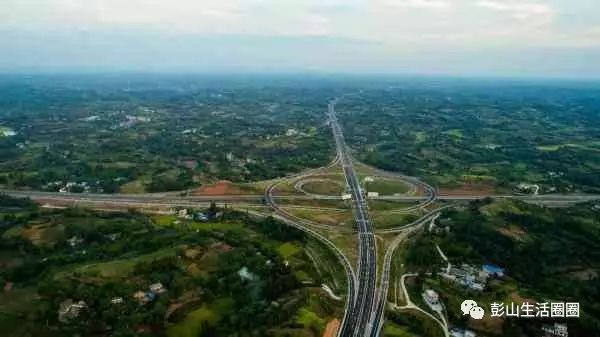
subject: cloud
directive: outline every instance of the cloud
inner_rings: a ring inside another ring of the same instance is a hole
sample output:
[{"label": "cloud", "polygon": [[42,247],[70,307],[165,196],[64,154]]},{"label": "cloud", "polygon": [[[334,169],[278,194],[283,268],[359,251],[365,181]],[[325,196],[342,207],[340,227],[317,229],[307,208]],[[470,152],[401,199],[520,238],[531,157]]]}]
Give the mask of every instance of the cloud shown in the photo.
[{"label": "cloud", "polygon": [[475,3],[476,6],[499,12],[503,12],[508,14],[513,18],[522,21],[529,21],[533,20],[539,23],[546,23],[552,20],[555,14],[555,10],[548,4],[528,2],[516,1],[508,0],[510,1],[490,0],[481,0]]},{"label": "cloud", "polygon": [[[48,54],[67,63],[77,62],[90,67],[102,59],[99,55],[107,56],[106,66],[120,62],[118,53],[128,54],[130,62],[122,66],[153,64],[157,60],[190,67],[206,56],[205,67],[226,59],[231,64],[241,63],[249,68],[254,64],[279,65],[309,65],[313,67],[377,67],[381,69],[398,66],[399,59],[404,58],[407,66],[418,65],[424,68],[447,67],[434,59],[449,52],[493,48],[518,52],[528,47],[561,48],[568,50],[577,47],[600,47],[599,15],[595,0],[572,0],[567,2],[557,0],[168,0],[0,0],[0,49],[6,52],[0,54],[5,64],[40,63],[38,55],[46,55],[40,47],[45,45]],[[457,59],[455,63],[470,66],[473,61]],[[420,62],[424,54],[432,55],[428,62]],[[87,53],[80,45],[96,46]],[[227,38],[247,35],[247,39]],[[366,44],[350,43],[342,41],[360,41]],[[148,40],[147,44],[139,47],[140,41]],[[106,46],[95,44],[115,42]],[[328,42],[316,44],[309,41]],[[106,32],[115,33],[105,37]]]},{"label": "cloud", "polygon": [[452,5],[449,1],[445,0],[386,0],[385,4],[392,7],[419,8],[417,9],[446,9],[452,7]]}]

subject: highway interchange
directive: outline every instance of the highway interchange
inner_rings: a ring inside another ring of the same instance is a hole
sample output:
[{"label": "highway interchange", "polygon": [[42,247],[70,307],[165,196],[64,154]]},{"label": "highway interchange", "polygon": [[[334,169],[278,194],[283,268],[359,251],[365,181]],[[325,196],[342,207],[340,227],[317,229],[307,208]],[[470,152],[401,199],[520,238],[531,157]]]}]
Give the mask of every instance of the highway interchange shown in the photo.
[{"label": "highway interchange", "polygon": [[[430,223],[444,208],[451,207],[453,203],[480,199],[488,197],[497,198],[516,198],[529,202],[553,206],[563,206],[573,203],[600,200],[599,195],[495,195],[491,196],[479,195],[438,195],[435,188],[415,178],[375,169],[377,175],[402,180],[414,186],[420,186],[424,195],[400,195],[375,197],[376,200],[388,200],[416,203],[402,211],[423,210],[437,200],[451,202],[431,210],[414,222],[397,227],[375,230],[369,212],[367,199],[354,166],[354,161],[344,140],[343,132],[336,115],[335,106],[340,98],[329,101],[327,117],[335,142],[337,155],[328,167],[311,170],[277,180],[266,188],[264,194],[191,196],[184,192],[144,194],[82,194],[29,191],[0,190],[0,192],[17,197],[28,197],[35,201],[50,207],[67,207],[78,206],[104,210],[127,209],[131,208],[157,211],[185,207],[200,207],[213,202],[220,204],[234,204],[257,216],[266,216],[261,208],[269,207],[272,212],[268,214],[310,235],[334,251],[346,273],[347,292],[344,317],[338,333],[338,337],[377,337],[382,329],[386,306],[392,257],[399,244],[426,224]],[[306,177],[320,170],[341,167],[345,180],[347,193],[351,195],[350,201],[355,225],[353,229],[323,224],[293,215],[287,209],[294,207],[335,212],[336,208],[286,205],[285,209],[278,205],[278,201],[311,200],[342,200],[342,196],[296,195],[277,195],[273,193],[279,184],[298,178]],[[351,232],[356,233],[358,248],[356,271],[343,251],[324,235],[322,231]],[[397,235],[386,248],[377,288],[378,275],[377,246],[375,234],[392,234]],[[412,304],[407,300],[407,309]]]}]

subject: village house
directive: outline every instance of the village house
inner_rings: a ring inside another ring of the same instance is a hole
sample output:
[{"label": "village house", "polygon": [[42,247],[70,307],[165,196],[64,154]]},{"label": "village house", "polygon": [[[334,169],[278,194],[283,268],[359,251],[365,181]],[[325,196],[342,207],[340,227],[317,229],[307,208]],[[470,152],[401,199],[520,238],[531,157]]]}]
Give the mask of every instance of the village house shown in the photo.
[{"label": "village house", "polygon": [[543,325],[541,329],[543,333],[541,337],[568,337],[568,328],[566,324],[554,323],[554,325]]},{"label": "village house", "polygon": [[163,287],[162,283],[158,282],[158,283],[151,284],[149,287],[150,291],[156,294],[164,293],[167,290]]},{"label": "village house", "polygon": [[114,304],[122,304],[124,301],[122,297],[115,297],[111,299],[111,303]]},{"label": "village house", "polygon": [[423,293],[422,296],[427,305],[434,311],[438,312],[442,310],[442,305],[440,301],[439,296],[434,290],[430,289],[426,289]]},{"label": "village house", "polygon": [[58,313],[58,318],[60,322],[66,323],[76,318],[80,315],[81,311],[87,309],[87,304],[83,301],[74,302],[72,299],[68,299],[60,303]]}]

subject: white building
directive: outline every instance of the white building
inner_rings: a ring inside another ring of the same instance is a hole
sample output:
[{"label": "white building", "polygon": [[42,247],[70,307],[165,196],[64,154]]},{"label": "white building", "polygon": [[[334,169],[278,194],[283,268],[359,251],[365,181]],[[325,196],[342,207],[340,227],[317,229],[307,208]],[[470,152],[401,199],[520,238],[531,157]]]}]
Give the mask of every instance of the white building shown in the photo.
[{"label": "white building", "polygon": [[87,304],[83,301],[75,302],[71,299],[68,299],[59,304],[58,317],[59,321],[66,323],[67,322],[78,317],[81,311],[87,309]]},{"label": "white building", "polygon": [[352,195],[350,194],[342,194],[342,200],[348,200],[352,199]]},{"label": "white building", "polygon": [[435,305],[435,304],[439,304],[439,296],[435,291],[431,289],[427,289],[423,294],[424,298],[427,303]]},{"label": "white building", "polygon": [[375,198],[379,197],[379,193],[377,192],[368,192],[367,195],[367,197],[371,198]]},{"label": "white building", "polygon": [[151,291],[156,294],[159,294],[164,292],[167,290],[163,287],[162,283],[158,282],[158,283],[151,284],[149,287],[150,291]]},{"label": "white building", "polygon": [[111,303],[114,304],[122,304],[124,301],[122,297],[115,297],[111,299]]},{"label": "white building", "polygon": [[449,331],[451,337],[476,337],[476,334],[472,331],[464,329],[458,328],[453,328]]},{"label": "white building", "polygon": [[544,333],[544,337],[568,337],[568,328],[566,324],[554,323],[553,327],[552,325],[546,325],[542,326],[542,330]]}]

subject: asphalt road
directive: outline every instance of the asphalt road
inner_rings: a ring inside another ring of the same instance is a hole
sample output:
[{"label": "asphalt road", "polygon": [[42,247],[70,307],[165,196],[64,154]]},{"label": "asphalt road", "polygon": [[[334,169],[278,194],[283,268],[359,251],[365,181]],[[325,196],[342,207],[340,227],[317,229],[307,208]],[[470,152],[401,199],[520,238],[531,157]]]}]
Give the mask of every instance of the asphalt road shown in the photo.
[{"label": "asphalt road", "polygon": [[373,311],[374,299],[376,287],[377,275],[376,246],[372,223],[369,214],[366,198],[353,165],[352,159],[348,152],[344,139],[342,130],[335,114],[335,105],[338,100],[332,100],[328,106],[328,115],[336,145],[337,152],[341,162],[343,169],[348,191],[352,196],[353,212],[358,233],[358,285],[355,304],[348,314],[340,330],[339,336],[343,337],[358,336],[368,336],[374,325],[379,326],[378,322],[372,322],[371,318]]},{"label": "asphalt road", "polygon": [[[129,202],[134,203],[179,204],[216,201],[234,203],[261,202],[265,199],[263,194],[227,195],[184,196],[180,193],[134,194],[110,194],[88,193],[66,193],[20,190],[0,189],[0,193],[4,193],[16,197],[28,197],[34,199],[92,201]],[[596,194],[543,194],[540,195],[436,195],[435,200],[452,201],[470,201],[488,198],[500,199],[509,198],[521,200],[532,203],[537,203],[552,206],[559,206],[596,200],[600,200],[600,195]],[[272,198],[276,200],[342,200],[341,196],[284,195],[273,195]],[[431,202],[433,193],[425,196],[381,196],[369,199],[376,200],[402,201],[409,202]],[[418,207],[424,207],[421,203]]]}]

